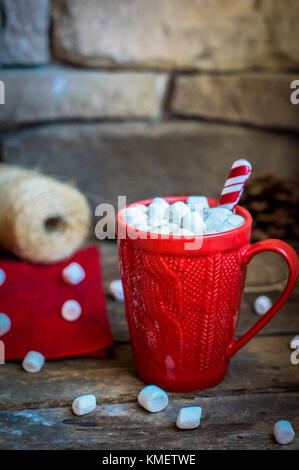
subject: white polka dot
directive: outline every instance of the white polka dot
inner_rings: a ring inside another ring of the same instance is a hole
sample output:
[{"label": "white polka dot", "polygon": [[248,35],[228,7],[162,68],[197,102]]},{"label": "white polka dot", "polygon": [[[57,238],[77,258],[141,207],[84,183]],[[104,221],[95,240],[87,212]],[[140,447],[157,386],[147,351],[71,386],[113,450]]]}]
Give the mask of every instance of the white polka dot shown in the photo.
[{"label": "white polka dot", "polygon": [[4,335],[10,330],[11,326],[11,321],[9,317],[4,313],[0,313],[0,336],[2,336]]},{"label": "white polka dot", "polygon": [[75,300],[68,300],[63,304],[61,312],[63,318],[68,321],[73,322],[71,321],[76,321],[80,316],[82,312],[82,309],[79,303]]},{"label": "white polka dot", "polygon": [[0,286],[2,286],[6,279],[6,275],[3,269],[0,268]]},{"label": "white polka dot", "polygon": [[62,274],[63,280],[67,283],[72,285],[76,285],[80,283],[85,277],[85,272],[81,265],[75,262],[72,262],[67,266],[63,269]]}]

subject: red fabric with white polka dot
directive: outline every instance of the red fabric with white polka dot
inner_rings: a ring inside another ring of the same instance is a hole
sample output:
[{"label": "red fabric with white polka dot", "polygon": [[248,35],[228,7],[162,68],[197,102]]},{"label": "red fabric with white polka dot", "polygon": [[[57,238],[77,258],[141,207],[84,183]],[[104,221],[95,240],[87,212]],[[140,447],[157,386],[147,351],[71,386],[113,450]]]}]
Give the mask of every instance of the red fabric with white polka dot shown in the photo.
[{"label": "red fabric with white polka dot", "polygon": [[[44,355],[46,359],[85,355],[99,357],[106,355],[106,349],[113,343],[106,311],[105,300],[102,283],[98,247],[91,246],[78,251],[71,259],[52,265],[35,265],[15,259],[0,258],[0,268],[6,272],[6,280],[0,287],[0,311],[8,315],[11,321],[11,330],[0,338],[5,344],[5,360],[12,360],[23,359],[30,349],[37,351]],[[69,285],[62,280],[62,270],[71,262],[77,262],[82,266],[86,274],[85,278],[77,285]],[[82,309],[82,313],[76,321],[68,322],[62,317],[61,312],[62,305],[69,299],[77,300]]]}]

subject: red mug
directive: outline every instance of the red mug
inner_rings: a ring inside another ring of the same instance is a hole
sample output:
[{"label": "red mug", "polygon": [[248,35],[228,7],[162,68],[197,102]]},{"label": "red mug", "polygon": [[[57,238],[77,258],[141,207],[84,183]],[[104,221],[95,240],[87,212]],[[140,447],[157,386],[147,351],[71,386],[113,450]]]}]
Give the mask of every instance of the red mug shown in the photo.
[{"label": "red mug", "polygon": [[[235,212],[244,217],[246,221],[242,226],[227,232],[202,236],[202,246],[196,250],[186,250],[185,243],[197,237],[168,236],[156,235],[155,239],[149,238],[150,234],[143,232],[145,238],[136,238],[139,232],[126,224],[118,212],[117,217],[118,232],[126,235],[118,237],[120,268],[124,291],[126,315],[128,322],[137,372],[144,383],[157,385],[169,391],[189,391],[211,387],[219,383],[224,377],[228,369],[230,358],[269,322],[285,303],[293,290],[298,273],[298,259],[294,249],[281,240],[269,239],[250,245],[252,218],[248,211],[238,205]],[[264,251],[272,251],[278,253],[286,260],[289,270],[289,278],[285,289],[271,309],[262,317],[239,339],[234,339],[238,320],[246,273],[246,267],[253,256]],[[167,202],[186,201],[187,197],[166,197]],[[218,201],[209,199],[210,208],[216,206]],[[138,203],[148,205],[152,200],[145,200]]]}]

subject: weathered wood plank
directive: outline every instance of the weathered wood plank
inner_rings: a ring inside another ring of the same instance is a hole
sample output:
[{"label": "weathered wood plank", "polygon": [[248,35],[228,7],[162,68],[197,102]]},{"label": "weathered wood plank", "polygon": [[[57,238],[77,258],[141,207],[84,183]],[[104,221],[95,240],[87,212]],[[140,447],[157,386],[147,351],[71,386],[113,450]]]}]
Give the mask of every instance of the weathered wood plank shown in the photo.
[{"label": "weathered wood plank", "polygon": [[[0,409],[14,409],[56,407],[69,405],[76,396],[86,393],[95,393],[100,403],[108,404],[134,401],[143,384],[137,377],[134,366],[130,345],[117,345],[115,349],[115,358],[103,360],[97,359],[79,359],[52,361],[47,362],[43,370],[38,374],[29,374],[23,371],[19,363],[8,363],[0,367]],[[231,362],[230,368],[224,381],[216,387],[205,390],[183,394],[174,393],[170,396],[194,398],[222,395],[235,395],[243,393],[251,394],[260,393],[299,391],[299,366],[294,366],[290,362],[289,338],[275,335],[274,337],[258,337],[253,340],[235,356]]]},{"label": "weathered wood plank", "polygon": [[[143,449],[150,450],[165,449],[169,450],[178,449],[188,450],[205,449],[299,449],[299,424],[298,407],[299,393],[287,394],[250,395],[193,399],[171,399],[167,409],[160,413],[151,414],[140,408],[137,403],[105,405],[100,404],[92,414],[81,417],[74,416],[69,407],[32,410],[0,411],[0,449]],[[200,404],[203,409],[201,424],[197,430],[179,431],[175,425],[176,415],[181,406]],[[274,441],[272,431],[274,423],[283,417],[291,421],[297,435],[291,444],[282,447]]]},{"label": "weathered wood plank", "polygon": [[[299,298],[299,285],[297,287],[285,305],[269,323],[262,330],[258,336],[279,335],[286,335],[293,336],[299,332],[299,318],[298,314]],[[254,312],[254,302],[257,296],[257,294],[244,294],[243,299],[240,316],[240,320],[237,335],[238,337],[246,331],[259,319],[258,315]],[[280,294],[280,292],[264,293],[259,293],[258,295],[266,295],[271,298],[273,304]]]}]

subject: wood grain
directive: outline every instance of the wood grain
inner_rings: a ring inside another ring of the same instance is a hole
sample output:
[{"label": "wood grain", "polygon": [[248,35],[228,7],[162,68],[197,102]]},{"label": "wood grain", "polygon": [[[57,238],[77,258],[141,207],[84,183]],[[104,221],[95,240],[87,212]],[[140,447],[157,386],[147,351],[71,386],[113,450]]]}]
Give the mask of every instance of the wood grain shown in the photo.
[{"label": "wood grain", "polygon": [[[134,366],[123,304],[112,299],[109,293],[109,282],[119,277],[116,245],[110,242],[100,243],[102,255],[103,277],[107,300],[107,309],[116,343],[113,354],[107,359],[76,359],[49,361],[39,374],[28,374],[22,370],[20,363],[8,363],[0,367],[0,449],[170,449],[299,449],[299,367],[290,363],[289,341],[299,330],[299,319],[298,315],[299,293],[298,286],[284,308],[257,337],[248,344],[233,358],[226,379],[216,387],[201,391],[186,393],[169,393],[170,403],[164,413],[150,414],[139,407],[136,400],[138,392],[145,385],[138,379]],[[178,408],[197,403],[203,407],[202,421],[199,429],[191,431],[180,431],[174,426]],[[291,420],[297,436],[290,445],[282,447],[273,440],[272,431],[275,421],[282,418]],[[93,393],[97,395],[98,406],[95,412],[83,417],[75,417],[71,411],[71,403],[75,397],[85,393]],[[257,293],[244,294],[238,336],[250,327],[258,318],[252,307]],[[280,294],[277,290],[269,294],[273,301]],[[257,278],[261,267],[256,266],[255,271]]]},{"label": "wood grain", "polygon": [[[191,399],[187,398],[173,399],[162,413],[151,414],[140,408],[137,403],[104,405],[100,403],[96,411],[89,415],[78,417],[74,416],[69,407],[31,410],[7,411],[0,411],[0,449],[6,449],[110,449],[149,449],[153,450],[162,449],[172,450],[177,449],[187,450],[202,449],[279,449],[283,448],[273,440],[272,431],[275,421],[283,417],[290,420],[296,430],[299,426],[298,407],[299,393],[249,395]],[[183,406],[197,404],[203,407],[201,426],[195,430],[178,430],[175,425],[177,412]],[[294,441],[284,448],[299,449],[299,438],[298,433]]]},{"label": "wood grain", "polygon": [[[82,359],[62,360],[47,362],[43,370],[38,374],[29,374],[23,371],[19,363],[9,363],[1,367],[0,380],[0,409],[13,409],[56,407],[69,405],[76,396],[86,393],[95,393],[100,403],[113,404],[134,401],[143,384],[138,378],[135,371],[130,345],[117,345],[115,349],[115,358],[103,360],[99,359]],[[290,363],[290,354],[288,338],[279,336],[271,337],[258,337],[254,339],[233,358],[227,375],[224,381],[215,387],[202,391],[169,395],[192,398],[225,395],[250,394],[262,393],[299,392],[299,368]]]}]

